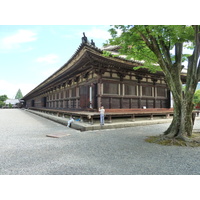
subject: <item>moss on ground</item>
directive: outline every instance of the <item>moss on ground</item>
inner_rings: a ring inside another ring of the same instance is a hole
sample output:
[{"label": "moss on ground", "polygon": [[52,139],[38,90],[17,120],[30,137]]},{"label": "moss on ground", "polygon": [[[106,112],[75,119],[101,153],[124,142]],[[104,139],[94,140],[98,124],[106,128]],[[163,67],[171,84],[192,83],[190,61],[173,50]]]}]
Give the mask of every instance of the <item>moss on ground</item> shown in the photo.
[{"label": "moss on ground", "polygon": [[167,146],[183,146],[196,147],[200,147],[200,134],[196,133],[193,133],[191,137],[187,138],[191,141],[184,141],[180,139],[176,138],[168,138],[163,136],[165,135],[153,136],[148,136],[145,140],[145,141],[150,143],[154,143]]}]

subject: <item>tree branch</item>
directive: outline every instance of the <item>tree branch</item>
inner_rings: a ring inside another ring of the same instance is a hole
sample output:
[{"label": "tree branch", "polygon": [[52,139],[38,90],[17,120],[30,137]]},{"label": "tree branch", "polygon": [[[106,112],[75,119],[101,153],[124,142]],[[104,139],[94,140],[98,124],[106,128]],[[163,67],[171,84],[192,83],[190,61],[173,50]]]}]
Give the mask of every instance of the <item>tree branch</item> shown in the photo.
[{"label": "tree branch", "polygon": [[181,65],[182,61],[182,57],[183,47],[183,43],[176,43],[175,46],[175,62],[178,67],[179,65],[180,71],[182,69]]},{"label": "tree branch", "polygon": [[[140,32],[142,34],[141,36],[144,40],[147,45],[152,51],[156,56],[158,60],[158,62],[160,65],[160,66],[163,70],[164,71],[169,70],[167,69],[168,67],[166,64],[166,63],[163,58],[162,54],[160,50],[160,48],[158,44],[156,39],[152,36],[151,32],[147,27],[146,25],[145,28],[145,29],[149,38],[149,40]],[[150,39],[150,43],[149,41]]]},{"label": "tree branch", "polygon": [[144,34],[143,34],[139,31],[138,31],[141,37],[146,44],[149,48],[149,49],[153,51],[153,49],[154,51],[153,46],[145,36]]},{"label": "tree branch", "polygon": [[170,53],[170,45],[169,47],[165,45],[164,41],[160,38],[162,37],[159,37],[159,41],[162,48],[162,51],[165,57],[168,64],[168,65],[172,65],[172,63]]}]

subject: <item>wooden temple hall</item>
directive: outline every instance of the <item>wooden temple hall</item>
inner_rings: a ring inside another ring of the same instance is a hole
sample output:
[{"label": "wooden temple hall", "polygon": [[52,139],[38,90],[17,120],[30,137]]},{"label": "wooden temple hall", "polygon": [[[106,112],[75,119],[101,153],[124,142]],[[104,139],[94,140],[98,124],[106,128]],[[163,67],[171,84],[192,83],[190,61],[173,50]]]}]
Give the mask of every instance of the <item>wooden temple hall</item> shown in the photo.
[{"label": "wooden temple hall", "polygon": [[106,110],[106,113],[112,115],[116,113],[123,115],[139,112],[146,113],[151,110],[152,112],[171,108],[170,92],[165,82],[162,72],[151,73],[146,69],[142,68],[134,71],[134,67],[142,66],[142,63],[136,61],[128,60],[122,57],[104,56],[102,51],[108,51],[114,54],[119,50],[119,46],[110,46],[100,49],[96,47],[93,41],[89,42],[87,38],[84,34],[80,45],[75,53],[64,65],[48,78],[27,94],[23,99],[27,108],[31,109],[64,113],[74,115],[86,116],[88,112],[93,116],[97,115],[98,109],[102,104]]}]

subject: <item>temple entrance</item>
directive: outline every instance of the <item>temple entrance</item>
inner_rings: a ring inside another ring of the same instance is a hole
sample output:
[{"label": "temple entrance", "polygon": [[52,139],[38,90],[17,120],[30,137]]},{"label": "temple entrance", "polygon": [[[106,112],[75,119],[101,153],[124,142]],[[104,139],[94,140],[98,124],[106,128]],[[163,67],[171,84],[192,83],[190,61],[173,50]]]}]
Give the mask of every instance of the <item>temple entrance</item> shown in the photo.
[{"label": "temple entrance", "polygon": [[35,105],[35,100],[31,100],[31,107],[34,107]]},{"label": "temple entrance", "polygon": [[88,108],[92,109],[96,109],[97,107],[97,84],[91,84],[93,85],[88,85],[80,86],[80,105],[81,109],[88,109]]},{"label": "temple entrance", "polygon": [[47,101],[47,97],[43,97],[42,100],[42,107],[46,107]]}]

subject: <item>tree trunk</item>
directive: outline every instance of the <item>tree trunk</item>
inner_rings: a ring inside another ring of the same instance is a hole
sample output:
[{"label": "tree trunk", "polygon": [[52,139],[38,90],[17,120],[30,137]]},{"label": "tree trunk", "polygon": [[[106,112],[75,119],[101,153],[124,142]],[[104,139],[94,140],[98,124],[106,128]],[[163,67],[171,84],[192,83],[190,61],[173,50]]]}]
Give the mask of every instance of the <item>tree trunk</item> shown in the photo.
[{"label": "tree trunk", "polygon": [[191,136],[192,135],[193,125],[194,125],[193,122],[194,124],[193,117],[193,113],[194,103],[193,105],[192,101],[188,102],[186,102],[186,109],[184,118],[185,122],[184,120],[185,128],[185,132],[187,136]]},{"label": "tree trunk", "polygon": [[191,136],[192,134],[193,126],[192,113],[193,107],[190,105],[189,107],[185,100],[179,105],[174,105],[174,114],[172,122],[169,127],[164,133],[165,136],[171,138],[183,138],[186,136]]},{"label": "tree trunk", "polygon": [[176,136],[177,136],[178,133],[180,128],[180,120],[181,112],[181,108],[180,104],[178,104],[174,103],[174,110],[173,119],[169,127],[164,133],[164,135],[165,135],[170,138],[172,138]]},{"label": "tree trunk", "polygon": [[164,136],[171,138],[183,138],[186,136],[191,136],[192,134],[193,127],[192,112],[194,107],[193,102],[193,98],[196,86],[198,82],[193,77],[193,82],[189,84],[187,80],[186,90],[185,94],[182,90],[182,87],[181,76],[176,76],[181,72],[176,68],[178,67],[174,67],[173,71],[171,71],[170,76],[166,76],[166,81],[172,93],[174,101],[174,113],[172,122],[168,129],[164,132]]}]

